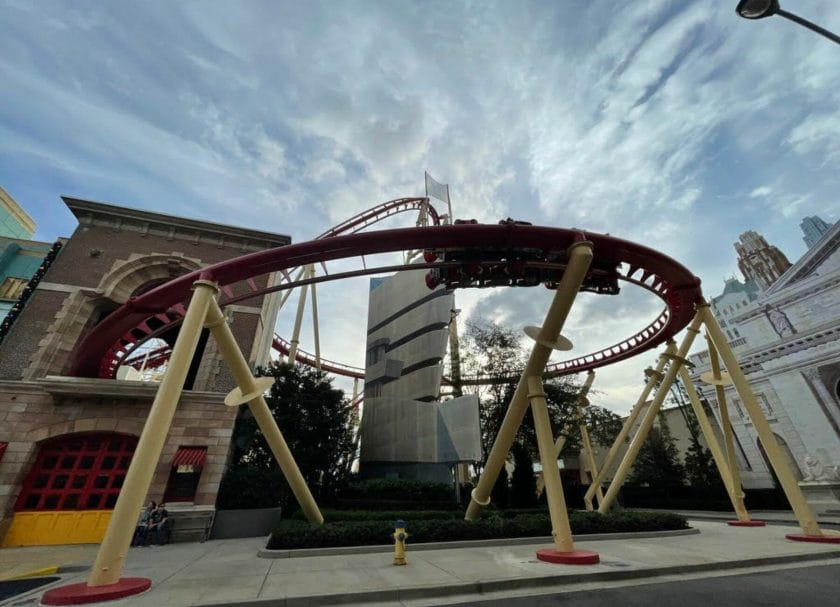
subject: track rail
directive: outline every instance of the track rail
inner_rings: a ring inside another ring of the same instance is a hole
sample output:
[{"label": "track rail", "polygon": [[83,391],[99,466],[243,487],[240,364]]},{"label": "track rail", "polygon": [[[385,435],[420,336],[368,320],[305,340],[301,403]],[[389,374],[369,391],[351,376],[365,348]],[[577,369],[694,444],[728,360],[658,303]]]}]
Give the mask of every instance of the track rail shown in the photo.
[{"label": "track rail", "polygon": [[646,288],[664,300],[667,309],[644,329],[608,348],[552,365],[557,374],[574,373],[603,366],[627,358],[654,347],[677,333],[688,324],[696,306],[702,299],[699,279],[679,263],[659,252],[644,246],[610,236],[576,230],[513,224],[495,225],[473,224],[422,227],[362,232],[369,219],[366,212],[344,223],[355,233],[326,236],[310,241],[258,252],[222,262],[177,278],[131,299],[96,326],[77,347],[71,363],[71,374],[92,377],[111,369],[103,369],[105,360],[124,360],[125,356],[114,356],[121,344],[138,342],[134,330],[153,318],[168,317],[172,310],[175,317],[183,313],[183,303],[189,298],[191,285],[200,278],[217,281],[225,298],[233,298],[232,285],[245,282],[250,290],[249,297],[256,297],[269,291],[257,287],[254,279],[276,271],[288,278],[290,268],[373,254],[424,249],[447,251],[471,250],[540,251],[550,258],[562,259],[571,243],[584,239],[593,241],[595,260],[607,264],[621,264],[625,269],[618,278]]}]

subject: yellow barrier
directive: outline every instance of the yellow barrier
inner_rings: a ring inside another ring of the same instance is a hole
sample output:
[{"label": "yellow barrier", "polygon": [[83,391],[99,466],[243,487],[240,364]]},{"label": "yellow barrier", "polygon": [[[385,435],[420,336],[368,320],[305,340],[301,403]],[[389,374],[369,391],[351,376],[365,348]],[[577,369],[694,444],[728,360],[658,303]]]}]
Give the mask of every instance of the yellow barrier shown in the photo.
[{"label": "yellow barrier", "polygon": [[100,543],[112,514],[112,510],[88,510],[86,511],[54,511],[20,512],[15,513],[11,524],[2,542],[2,547],[72,544]]}]

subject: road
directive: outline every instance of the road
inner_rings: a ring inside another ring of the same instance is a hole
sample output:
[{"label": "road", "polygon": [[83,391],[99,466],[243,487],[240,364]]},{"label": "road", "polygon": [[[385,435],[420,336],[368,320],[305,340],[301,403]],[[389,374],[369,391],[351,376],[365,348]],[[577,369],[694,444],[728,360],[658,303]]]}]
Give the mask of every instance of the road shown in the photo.
[{"label": "road", "polygon": [[575,592],[464,603],[451,607],[552,607],[558,606],[591,607],[619,606],[624,607],[731,607],[749,606],[774,607],[826,607],[840,605],[840,565],[825,565],[802,568],[784,569],[761,573],[693,579],[679,582],[658,583],[581,592]]}]

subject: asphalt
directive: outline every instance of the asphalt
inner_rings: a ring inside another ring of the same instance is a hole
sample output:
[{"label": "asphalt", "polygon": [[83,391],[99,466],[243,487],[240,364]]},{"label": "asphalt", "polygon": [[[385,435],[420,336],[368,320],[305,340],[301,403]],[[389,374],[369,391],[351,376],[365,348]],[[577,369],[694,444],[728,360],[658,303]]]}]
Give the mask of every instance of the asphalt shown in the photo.
[{"label": "asphalt", "polygon": [[[391,554],[379,552],[262,559],[257,555],[264,545],[264,538],[225,540],[130,549],[124,575],[150,578],[154,583],[148,593],[120,600],[119,604],[150,607],[206,605],[286,606],[290,607],[344,604],[423,607],[528,594],[578,590],[590,586],[630,585],[657,580],[740,573],[757,568],[830,564],[840,563],[840,545],[793,542],[783,537],[799,528],[774,525],[760,528],[734,528],[717,521],[696,520],[691,523],[700,533],[659,537],[589,540],[581,536],[576,547],[599,552],[602,561],[597,565],[576,566],[548,564],[536,559],[535,550],[551,546],[548,539],[525,545],[479,546],[425,550],[408,550],[408,566],[392,566]],[[36,605],[43,591],[56,586],[85,581],[87,568],[94,558],[97,546],[65,546],[61,547],[11,548],[0,550],[0,571],[23,564],[42,565],[51,557],[61,581],[5,601],[1,605]]]}]

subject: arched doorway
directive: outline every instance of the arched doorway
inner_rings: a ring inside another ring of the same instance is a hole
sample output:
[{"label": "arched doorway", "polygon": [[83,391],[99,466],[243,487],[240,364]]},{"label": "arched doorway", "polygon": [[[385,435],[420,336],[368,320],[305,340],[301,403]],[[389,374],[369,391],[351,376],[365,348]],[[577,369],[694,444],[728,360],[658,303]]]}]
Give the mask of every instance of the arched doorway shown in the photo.
[{"label": "arched doorway", "polygon": [[137,437],[115,433],[85,433],[59,436],[43,442],[14,506],[14,520],[4,539],[4,546],[56,544],[91,543],[101,540],[121,488],[137,443]]}]

